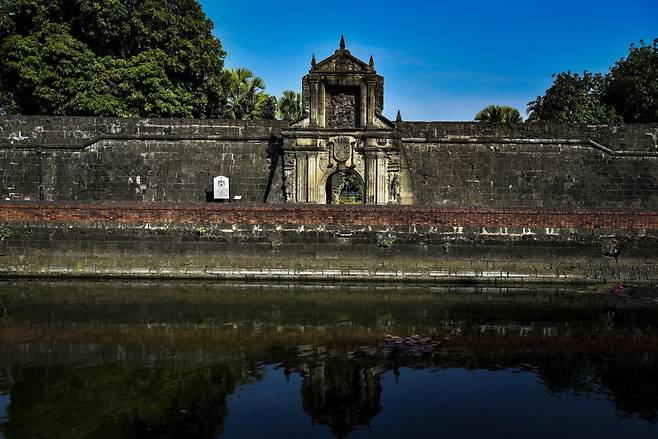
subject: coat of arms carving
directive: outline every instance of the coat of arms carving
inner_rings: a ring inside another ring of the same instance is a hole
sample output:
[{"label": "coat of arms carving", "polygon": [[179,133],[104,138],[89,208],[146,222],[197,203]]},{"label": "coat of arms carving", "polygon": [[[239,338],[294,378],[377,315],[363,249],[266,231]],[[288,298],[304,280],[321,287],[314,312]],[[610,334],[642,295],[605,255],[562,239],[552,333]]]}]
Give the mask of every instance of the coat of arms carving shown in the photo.
[{"label": "coat of arms carving", "polygon": [[341,136],[330,139],[330,142],[333,146],[333,153],[335,160],[339,163],[343,163],[349,160],[352,154],[352,148],[356,141],[353,137],[345,136]]}]

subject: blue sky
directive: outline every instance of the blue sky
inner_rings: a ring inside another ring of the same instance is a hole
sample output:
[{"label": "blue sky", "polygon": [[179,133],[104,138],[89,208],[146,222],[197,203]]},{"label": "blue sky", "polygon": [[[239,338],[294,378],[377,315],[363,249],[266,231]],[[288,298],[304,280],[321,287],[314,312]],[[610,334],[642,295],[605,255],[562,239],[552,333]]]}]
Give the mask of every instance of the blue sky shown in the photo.
[{"label": "blue sky", "polygon": [[228,54],[226,67],[247,67],[266,81],[268,92],[277,95],[287,89],[300,90],[301,77],[308,71],[311,55],[315,53],[318,61],[330,55],[338,46],[341,33],[345,34],[348,50],[366,61],[373,54],[378,72],[385,77],[385,115],[393,118],[399,107],[405,120],[472,120],[477,111],[489,104],[512,105],[525,114],[527,102],[542,94],[551,83],[551,74],[568,70],[607,71],[610,65],[627,54],[629,44],[643,39],[648,42],[658,37],[658,0],[536,0],[496,2],[479,0],[463,1],[359,1],[319,2],[294,0],[282,2],[257,0],[244,1],[199,0],[205,12],[215,22],[215,31]]}]

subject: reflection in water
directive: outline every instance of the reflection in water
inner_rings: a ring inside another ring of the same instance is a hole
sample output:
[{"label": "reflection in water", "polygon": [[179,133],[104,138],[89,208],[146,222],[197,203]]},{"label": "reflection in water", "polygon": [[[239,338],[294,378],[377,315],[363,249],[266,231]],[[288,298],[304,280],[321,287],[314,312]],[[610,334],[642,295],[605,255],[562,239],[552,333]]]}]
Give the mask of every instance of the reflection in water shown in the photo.
[{"label": "reflection in water", "polygon": [[382,408],[380,404],[381,388],[379,374],[384,370],[376,365],[369,365],[346,358],[335,357],[303,367],[304,379],[302,389],[303,405],[304,411],[315,421],[321,424],[329,426],[334,434],[339,438],[346,437],[349,432],[355,428],[364,425],[369,425],[372,418],[381,412]]},{"label": "reflection in water", "polygon": [[[73,438],[208,438],[256,435],[282,436],[393,437],[412,431],[417,436],[472,434],[509,436],[526,428],[535,436],[588,434],[599,427],[600,435],[648,437],[658,434],[658,315],[652,298],[621,298],[606,294],[580,294],[574,291],[529,291],[371,287],[367,289],[313,288],[274,285],[252,286],[197,284],[89,284],[0,283],[0,308],[6,310],[0,320],[0,432],[8,438]],[[532,406],[536,416],[509,417],[511,403],[517,410]],[[275,381],[280,370],[289,381]]]}]

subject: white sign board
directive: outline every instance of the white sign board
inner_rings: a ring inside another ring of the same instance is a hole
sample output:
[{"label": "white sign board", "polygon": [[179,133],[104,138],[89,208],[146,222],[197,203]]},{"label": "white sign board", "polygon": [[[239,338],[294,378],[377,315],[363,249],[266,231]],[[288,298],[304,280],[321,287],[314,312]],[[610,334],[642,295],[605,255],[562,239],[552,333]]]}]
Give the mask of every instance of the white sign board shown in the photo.
[{"label": "white sign board", "polygon": [[229,177],[219,176],[213,179],[213,184],[214,200],[226,200],[230,199],[229,188]]}]

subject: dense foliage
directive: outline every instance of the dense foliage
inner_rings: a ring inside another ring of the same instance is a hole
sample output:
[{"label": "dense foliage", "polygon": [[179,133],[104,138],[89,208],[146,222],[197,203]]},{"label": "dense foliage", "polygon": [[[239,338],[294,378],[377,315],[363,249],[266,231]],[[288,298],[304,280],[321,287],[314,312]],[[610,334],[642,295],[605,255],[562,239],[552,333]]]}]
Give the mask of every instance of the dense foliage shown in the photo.
[{"label": "dense foliage", "polygon": [[605,90],[605,77],[600,74],[596,74],[585,71],[582,75],[570,71],[555,75],[553,83],[543,96],[538,97],[528,105],[529,121],[544,121],[568,123],[588,124],[607,123],[620,120],[613,108],[603,102],[602,97]]},{"label": "dense foliage", "polygon": [[513,107],[505,106],[490,105],[477,113],[474,119],[481,122],[498,123],[509,123],[514,124],[523,122],[523,118],[521,116],[519,111]]},{"label": "dense foliage", "polygon": [[204,14],[196,0],[0,0],[0,112],[30,114],[136,116],[273,118],[276,107],[273,99],[263,94],[262,87],[254,93],[252,101],[228,102],[244,89],[244,79],[224,70],[224,52],[219,40],[212,35],[213,24]]},{"label": "dense foliage", "polygon": [[658,122],[658,38],[650,46],[642,42],[639,47],[631,46],[628,57],[617,61],[606,75],[586,71],[581,75],[570,71],[554,75],[554,82],[544,95],[538,97],[528,104],[529,121],[540,121],[591,124],[618,122],[623,121],[628,123],[645,122]]},{"label": "dense foliage", "polygon": [[243,68],[239,68],[235,70],[227,70],[226,75],[227,81],[227,96],[226,113],[227,117],[237,119],[274,119],[276,115],[277,106],[275,98],[264,93],[265,83],[262,78],[255,76],[250,70]]},{"label": "dense foliage", "polygon": [[277,116],[284,120],[295,121],[301,118],[302,114],[302,95],[292,90],[285,90],[277,103],[278,109]]},{"label": "dense foliage", "polygon": [[658,122],[658,38],[651,45],[647,45],[642,42],[639,47],[631,46],[628,58],[619,60],[612,68],[607,78],[607,86],[603,98],[605,102],[614,107],[619,115],[627,122]]}]

